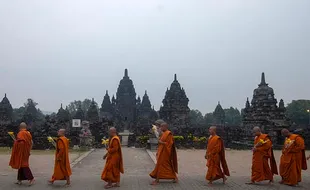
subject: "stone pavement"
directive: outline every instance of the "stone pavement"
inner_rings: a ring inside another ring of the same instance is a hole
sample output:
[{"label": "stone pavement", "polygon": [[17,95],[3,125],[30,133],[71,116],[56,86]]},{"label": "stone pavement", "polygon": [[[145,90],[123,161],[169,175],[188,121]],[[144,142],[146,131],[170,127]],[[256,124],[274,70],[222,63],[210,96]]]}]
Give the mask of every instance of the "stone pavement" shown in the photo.
[{"label": "stone pavement", "polygon": [[[250,186],[243,184],[249,180],[249,174],[251,153],[248,151],[227,151],[227,155],[228,163],[231,169],[231,173],[232,177],[229,178],[226,185],[221,184],[220,181],[216,183],[211,188],[206,186],[205,175],[206,169],[205,164],[205,160],[203,159],[204,151],[198,150],[178,150],[179,168],[180,172],[179,176],[180,184],[175,184],[168,182],[164,182],[155,187],[149,185],[151,179],[148,174],[153,170],[154,164],[147,153],[144,149],[127,148],[123,148],[124,165],[125,169],[125,174],[121,176],[121,187],[112,189],[119,190],[146,190],[151,189],[168,190],[175,190],[230,189],[242,189],[246,190],[267,189],[271,190],[278,189],[310,189],[309,171],[303,173],[304,178],[300,188],[294,188],[277,184],[271,186],[263,185],[256,185]],[[66,189],[88,190],[104,189],[104,182],[100,179],[102,170],[104,166],[104,160],[102,160],[105,150],[100,149],[93,152],[79,163],[73,168],[72,182],[72,186]],[[16,173],[11,173],[7,176],[1,176],[0,185],[0,190],[21,189],[25,188],[37,190],[50,189],[62,189],[62,185],[65,181],[61,181],[52,186],[47,185],[46,182],[50,177],[50,173],[47,175],[36,175],[37,182],[33,187],[21,186],[17,186],[11,183],[16,179]],[[277,176],[277,181],[280,179]]]}]

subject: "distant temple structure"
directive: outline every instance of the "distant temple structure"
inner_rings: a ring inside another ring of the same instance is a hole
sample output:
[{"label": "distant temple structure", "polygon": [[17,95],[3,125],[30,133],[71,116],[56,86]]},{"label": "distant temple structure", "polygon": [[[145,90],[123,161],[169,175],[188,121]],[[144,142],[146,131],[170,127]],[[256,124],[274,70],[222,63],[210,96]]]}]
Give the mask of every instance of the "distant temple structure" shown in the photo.
[{"label": "distant temple structure", "polygon": [[136,99],[136,94],[133,82],[130,78],[128,74],[128,70],[125,69],[124,75],[119,84],[116,94],[116,99],[113,94],[111,101],[107,90],[103,99],[100,110],[100,118],[103,120],[111,120],[115,121],[116,126],[121,130],[137,131],[137,128],[146,128],[150,129],[152,124],[158,117],[157,112],[153,109],[146,90],[141,103],[140,95]]},{"label": "distant temple structure", "polygon": [[5,96],[4,97],[0,103],[0,122],[3,123],[11,123],[13,119],[13,109],[10,103],[10,102],[7,97],[5,93]]},{"label": "distant temple structure", "polygon": [[189,114],[190,110],[188,106],[189,100],[186,95],[185,91],[181,86],[177,79],[177,75],[175,73],[174,80],[170,87],[171,88],[166,90],[165,96],[162,102],[163,104],[160,108],[159,115],[160,113],[160,118],[163,119],[169,123],[171,128],[175,130],[185,128],[189,126]]},{"label": "distant temple structure", "polygon": [[[267,133],[273,137],[281,137],[281,129],[290,127],[290,121],[286,118],[285,114],[285,110],[284,101],[281,99],[278,105],[277,99],[275,97],[274,90],[270,87],[268,85],[265,80],[265,75],[263,72],[261,76],[261,81],[257,88],[254,90],[253,97],[250,104],[249,99],[247,99],[242,115],[243,115],[243,122],[242,126],[245,130],[247,135],[251,135],[253,127],[257,126],[261,128],[265,133]],[[280,139],[276,139],[277,141]]]}]

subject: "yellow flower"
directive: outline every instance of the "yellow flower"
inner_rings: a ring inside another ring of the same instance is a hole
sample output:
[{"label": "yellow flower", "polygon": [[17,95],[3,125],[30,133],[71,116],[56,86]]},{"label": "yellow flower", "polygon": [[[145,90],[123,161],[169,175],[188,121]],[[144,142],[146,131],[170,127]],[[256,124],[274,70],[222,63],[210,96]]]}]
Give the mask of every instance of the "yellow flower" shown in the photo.
[{"label": "yellow flower", "polygon": [[8,132],[9,135],[14,135],[14,132]]},{"label": "yellow flower", "polygon": [[287,144],[290,144],[292,142],[291,139],[287,138],[286,141]]},{"label": "yellow flower", "polygon": [[52,137],[48,136],[47,139],[49,142],[53,142],[54,139]]},{"label": "yellow flower", "polygon": [[102,144],[106,145],[107,144],[109,143],[109,139],[105,140],[106,139],[102,139]]}]

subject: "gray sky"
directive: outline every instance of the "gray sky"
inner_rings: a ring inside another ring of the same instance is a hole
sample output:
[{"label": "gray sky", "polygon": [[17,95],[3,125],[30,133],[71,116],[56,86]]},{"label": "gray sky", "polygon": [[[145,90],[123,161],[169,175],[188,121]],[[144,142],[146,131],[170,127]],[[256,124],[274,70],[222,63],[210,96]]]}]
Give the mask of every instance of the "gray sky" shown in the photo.
[{"label": "gray sky", "polygon": [[147,90],[152,104],[158,109],[164,96],[166,88],[172,83],[174,73],[178,74],[178,79],[190,100],[190,108],[200,110],[204,113],[213,111],[218,101],[225,107],[244,107],[246,97],[251,97],[254,89],[260,81],[261,72],[266,72],[266,80],[275,91],[277,99],[283,98],[286,104],[293,99],[310,99],[310,0],[293,1],[289,0],[232,0],[223,1],[215,0],[105,0],[87,1],[83,0],[51,1],[33,0],[21,1],[0,1],[0,96],[6,92],[13,107],[20,107],[29,96],[39,103],[39,109],[47,111],[57,111],[61,103],[68,104],[70,101],[94,97],[97,102],[101,104],[105,91],[109,91],[110,95],[115,94],[118,84],[124,73],[124,69],[128,68],[130,76],[134,83],[137,94],[142,95]]}]

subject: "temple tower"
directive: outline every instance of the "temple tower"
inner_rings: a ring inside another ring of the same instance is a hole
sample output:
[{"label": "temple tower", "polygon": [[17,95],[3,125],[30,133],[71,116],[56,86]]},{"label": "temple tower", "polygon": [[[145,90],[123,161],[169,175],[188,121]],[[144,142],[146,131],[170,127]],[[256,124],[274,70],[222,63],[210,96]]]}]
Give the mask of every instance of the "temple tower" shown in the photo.
[{"label": "temple tower", "polygon": [[222,107],[219,101],[218,104],[215,109],[213,113],[214,119],[214,123],[218,125],[223,125],[225,122],[225,112]]},{"label": "temple tower", "polygon": [[[111,120],[113,118],[114,112],[114,106],[111,101],[107,90],[106,93],[104,97],[103,101],[101,105],[100,112],[100,117],[103,119],[107,120]],[[114,102],[115,100],[114,95],[112,99],[114,98]]]},{"label": "temple tower", "polygon": [[175,129],[188,127],[189,122],[189,114],[190,110],[188,106],[189,99],[187,97],[185,91],[181,86],[177,79],[177,75],[175,73],[174,79],[170,87],[170,89],[167,89],[165,96],[162,102],[163,104],[160,109],[159,113],[161,118],[168,122],[171,126],[171,127]]},{"label": "temple tower", "polygon": [[247,135],[251,135],[252,128],[256,126],[260,127],[266,133],[274,137],[280,136],[280,131],[284,128],[289,128],[290,124],[289,120],[285,116],[285,112],[284,101],[281,99],[278,107],[277,100],[275,97],[274,91],[266,82],[264,72],[261,76],[261,81],[257,88],[254,91],[252,100],[250,105],[249,99],[247,99],[243,113],[243,126],[246,131]]},{"label": "temple tower", "polygon": [[6,94],[5,95],[1,102],[0,103],[0,122],[3,123],[8,123],[12,122],[13,114],[13,109],[11,104],[10,103],[10,102],[7,97]]},{"label": "temple tower", "polygon": [[116,104],[115,106],[117,114],[120,119],[128,124],[134,122],[136,118],[136,94],[134,86],[132,80],[129,78],[127,69],[125,69],[124,76],[121,80],[118,87],[116,95],[116,101],[115,99]]}]

